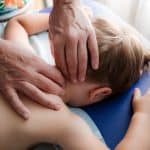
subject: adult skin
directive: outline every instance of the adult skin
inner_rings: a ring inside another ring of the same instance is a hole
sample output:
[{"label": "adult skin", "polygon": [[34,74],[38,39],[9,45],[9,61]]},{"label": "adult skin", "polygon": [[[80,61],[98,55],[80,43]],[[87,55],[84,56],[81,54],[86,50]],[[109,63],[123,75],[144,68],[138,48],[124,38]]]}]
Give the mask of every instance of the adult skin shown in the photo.
[{"label": "adult skin", "polygon": [[[23,104],[18,96],[17,91],[22,92],[31,98],[37,100],[38,98],[38,103],[51,108],[58,109],[60,106],[49,100],[47,100],[41,90],[51,93],[59,95],[63,94],[62,84],[64,86],[64,80],[59,71],[55,68],[49,66],[39,58],[37,56],[26,53],[21,49],[23,48],[9,42],[0,39],[0,90],[5,98],[9,102],[16,112],[22,116],[26,119],[30,118],[29,117],[29,111]],[[50,36],[53,43],[55,49],[55,53],[56,63],[63,73],[68,77],[70,76],[73,81],[76,82],[78,77],[80,81],[83,81],[85,77],[87,67],[88,57],[88,49],[91,56],[91,64],[94,69],[98,68],[99,60],[97,44],[96,37],[94,31],[90,22],[87,16],[83,11],[80,4],[80,0],[53,0],[54,6],[51,17],[49,22],[51,27],[50,29],[52,33]],[[22,85],[25,90],[21,90]]]},{"label": "adult skin", "polygon": [[59,71],[54,67],[51,67],[51,66],[47,64],[37,56],[28,51],[28,49],[24,48],[17,43],[12,43],[5,40],[0,39],[0,91],[4,97],[4,99],[8,101],[9,103],[17,113],[26,119],[30,118],[29,117],[30,112],[29,111],[21,101],[21,100],[18,95],[18,92],[20,92],[31,98],[33,100],[41,104],[42,105],[52,109],[57,109],[61,106],[60,105],[50,99],[47,99],[44,93],[44,92],[62,95],[64,91],[63,89],[64,81],[63,77]]},{"label": "adult skin", "polygon": [[70,78],[73,82],[80,81],[84,81],[86,73],[87,67],[88,57],[88,53],[90,54],[91,58],[91,64],[93,69],[97,69],[99,65],[99,59],[97,42],[95,33],[90,21],[86,13],[84,12],[79,0],[53,0],[54,6],[50,16],[49,22],[50,38],[52,41],[54,50],[56,64],[66,77]]}]

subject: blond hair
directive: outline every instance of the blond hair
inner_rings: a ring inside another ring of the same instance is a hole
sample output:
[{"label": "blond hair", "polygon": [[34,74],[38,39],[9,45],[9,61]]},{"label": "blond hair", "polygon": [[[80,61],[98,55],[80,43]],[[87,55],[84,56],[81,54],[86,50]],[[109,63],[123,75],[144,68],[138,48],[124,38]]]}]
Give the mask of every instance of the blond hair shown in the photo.
[{"label": "blond hair", "polygon": [[137,80],[138,80],[141,75],[141,71],[143,71],[143,69],[144,65],[148,63],[150,60],[150,54],[148,50],[145,54],[145,49],[138,38],[135,34],[130,32],[126,29],[111,23],[105,19],[99,18],[98,18],[93,21],[93,25],[95,29],[96,34],[98,43],[100,62],[99,69],[95,71],[91,69],[88,69],[88,77],[89,75],[92,80],[98,81],[102,83],[107,83],[112,89],[113,94],[119,93],[120,92],[128,88]]}]

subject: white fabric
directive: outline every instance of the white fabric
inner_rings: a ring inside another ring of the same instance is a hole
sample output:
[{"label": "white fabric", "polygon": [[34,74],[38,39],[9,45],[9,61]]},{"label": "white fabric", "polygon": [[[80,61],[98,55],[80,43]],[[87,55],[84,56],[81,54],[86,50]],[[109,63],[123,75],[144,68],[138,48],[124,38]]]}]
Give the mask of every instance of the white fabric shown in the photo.
[{"label": "white fabric", "polygon": [[44,33],[41,33],[37,35],[31,36],[30,39],[31,44],[34,49],[39,56],[49,64],[54,65],[55,65],[55,62],[53,57],[51,53],[49,40],[48,37],[48,33],[46,32],[42,32]]},{"label": "white fabric", "polygon": [[150,0],[96,0],[102,2],[104,4],[114,11],[115,13],[132,25],[146,37],[150,40]]}]

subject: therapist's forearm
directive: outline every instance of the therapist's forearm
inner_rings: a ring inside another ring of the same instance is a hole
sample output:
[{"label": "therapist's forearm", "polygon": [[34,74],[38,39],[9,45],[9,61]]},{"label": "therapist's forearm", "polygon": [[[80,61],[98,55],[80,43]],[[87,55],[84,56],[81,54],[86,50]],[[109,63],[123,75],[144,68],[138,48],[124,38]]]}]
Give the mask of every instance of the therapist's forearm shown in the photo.
[{"label": "therapist's forearm", "polygon": [[149,133],[150,129],[150,121],[149,116],[148,116],[141,114],[134,114],[133,118],[132,119],[128,130],[124,138],[121,142],[116,148],[115,150],[149,150],[150,148],[150,140],[149,142],[150,137]]}]

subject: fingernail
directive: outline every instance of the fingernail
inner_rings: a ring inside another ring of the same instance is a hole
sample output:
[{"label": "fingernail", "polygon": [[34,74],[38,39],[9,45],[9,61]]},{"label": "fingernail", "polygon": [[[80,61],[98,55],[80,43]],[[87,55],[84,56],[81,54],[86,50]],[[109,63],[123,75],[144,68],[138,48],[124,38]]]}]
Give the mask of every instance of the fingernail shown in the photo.
[{"label": "fingernail", "polygon": [[58,104],[54,103],[53,104],[50,102],[48,102],[48,105],[47,105],[49,109],[58,110],[61,108],[61,104],[57,103]]},{"label": "fingernail", "polygon": [[55,109],[57,110],[61,110],[59,109],[63,106],[60,104],[55,104]]},{"label": "fingernail", "polygon": [[94,64],[93,67],[93,69],[97,70],[99,67],[99,65],[98,64]]},{"label": "fingernail", "polygon": [[74,83],[77,83],[77,80],[76,79],[72,79],[73,84]]},{"label": "fingernail", "polygon": [[28,112],[24,112],[26,113],[23,113],[24,118],[27,120],[29,119],[30,113]]},{"label": "fingernail", "polygon": [[62,90],[60,93],[61,97],[62,96],[65,94],[65,90]]},{"label": "fingernail", "polygon": [[79,81],[80,79],[80,82],[84,82],[85,80],[85,78],[84,77],[80,77]]}]

